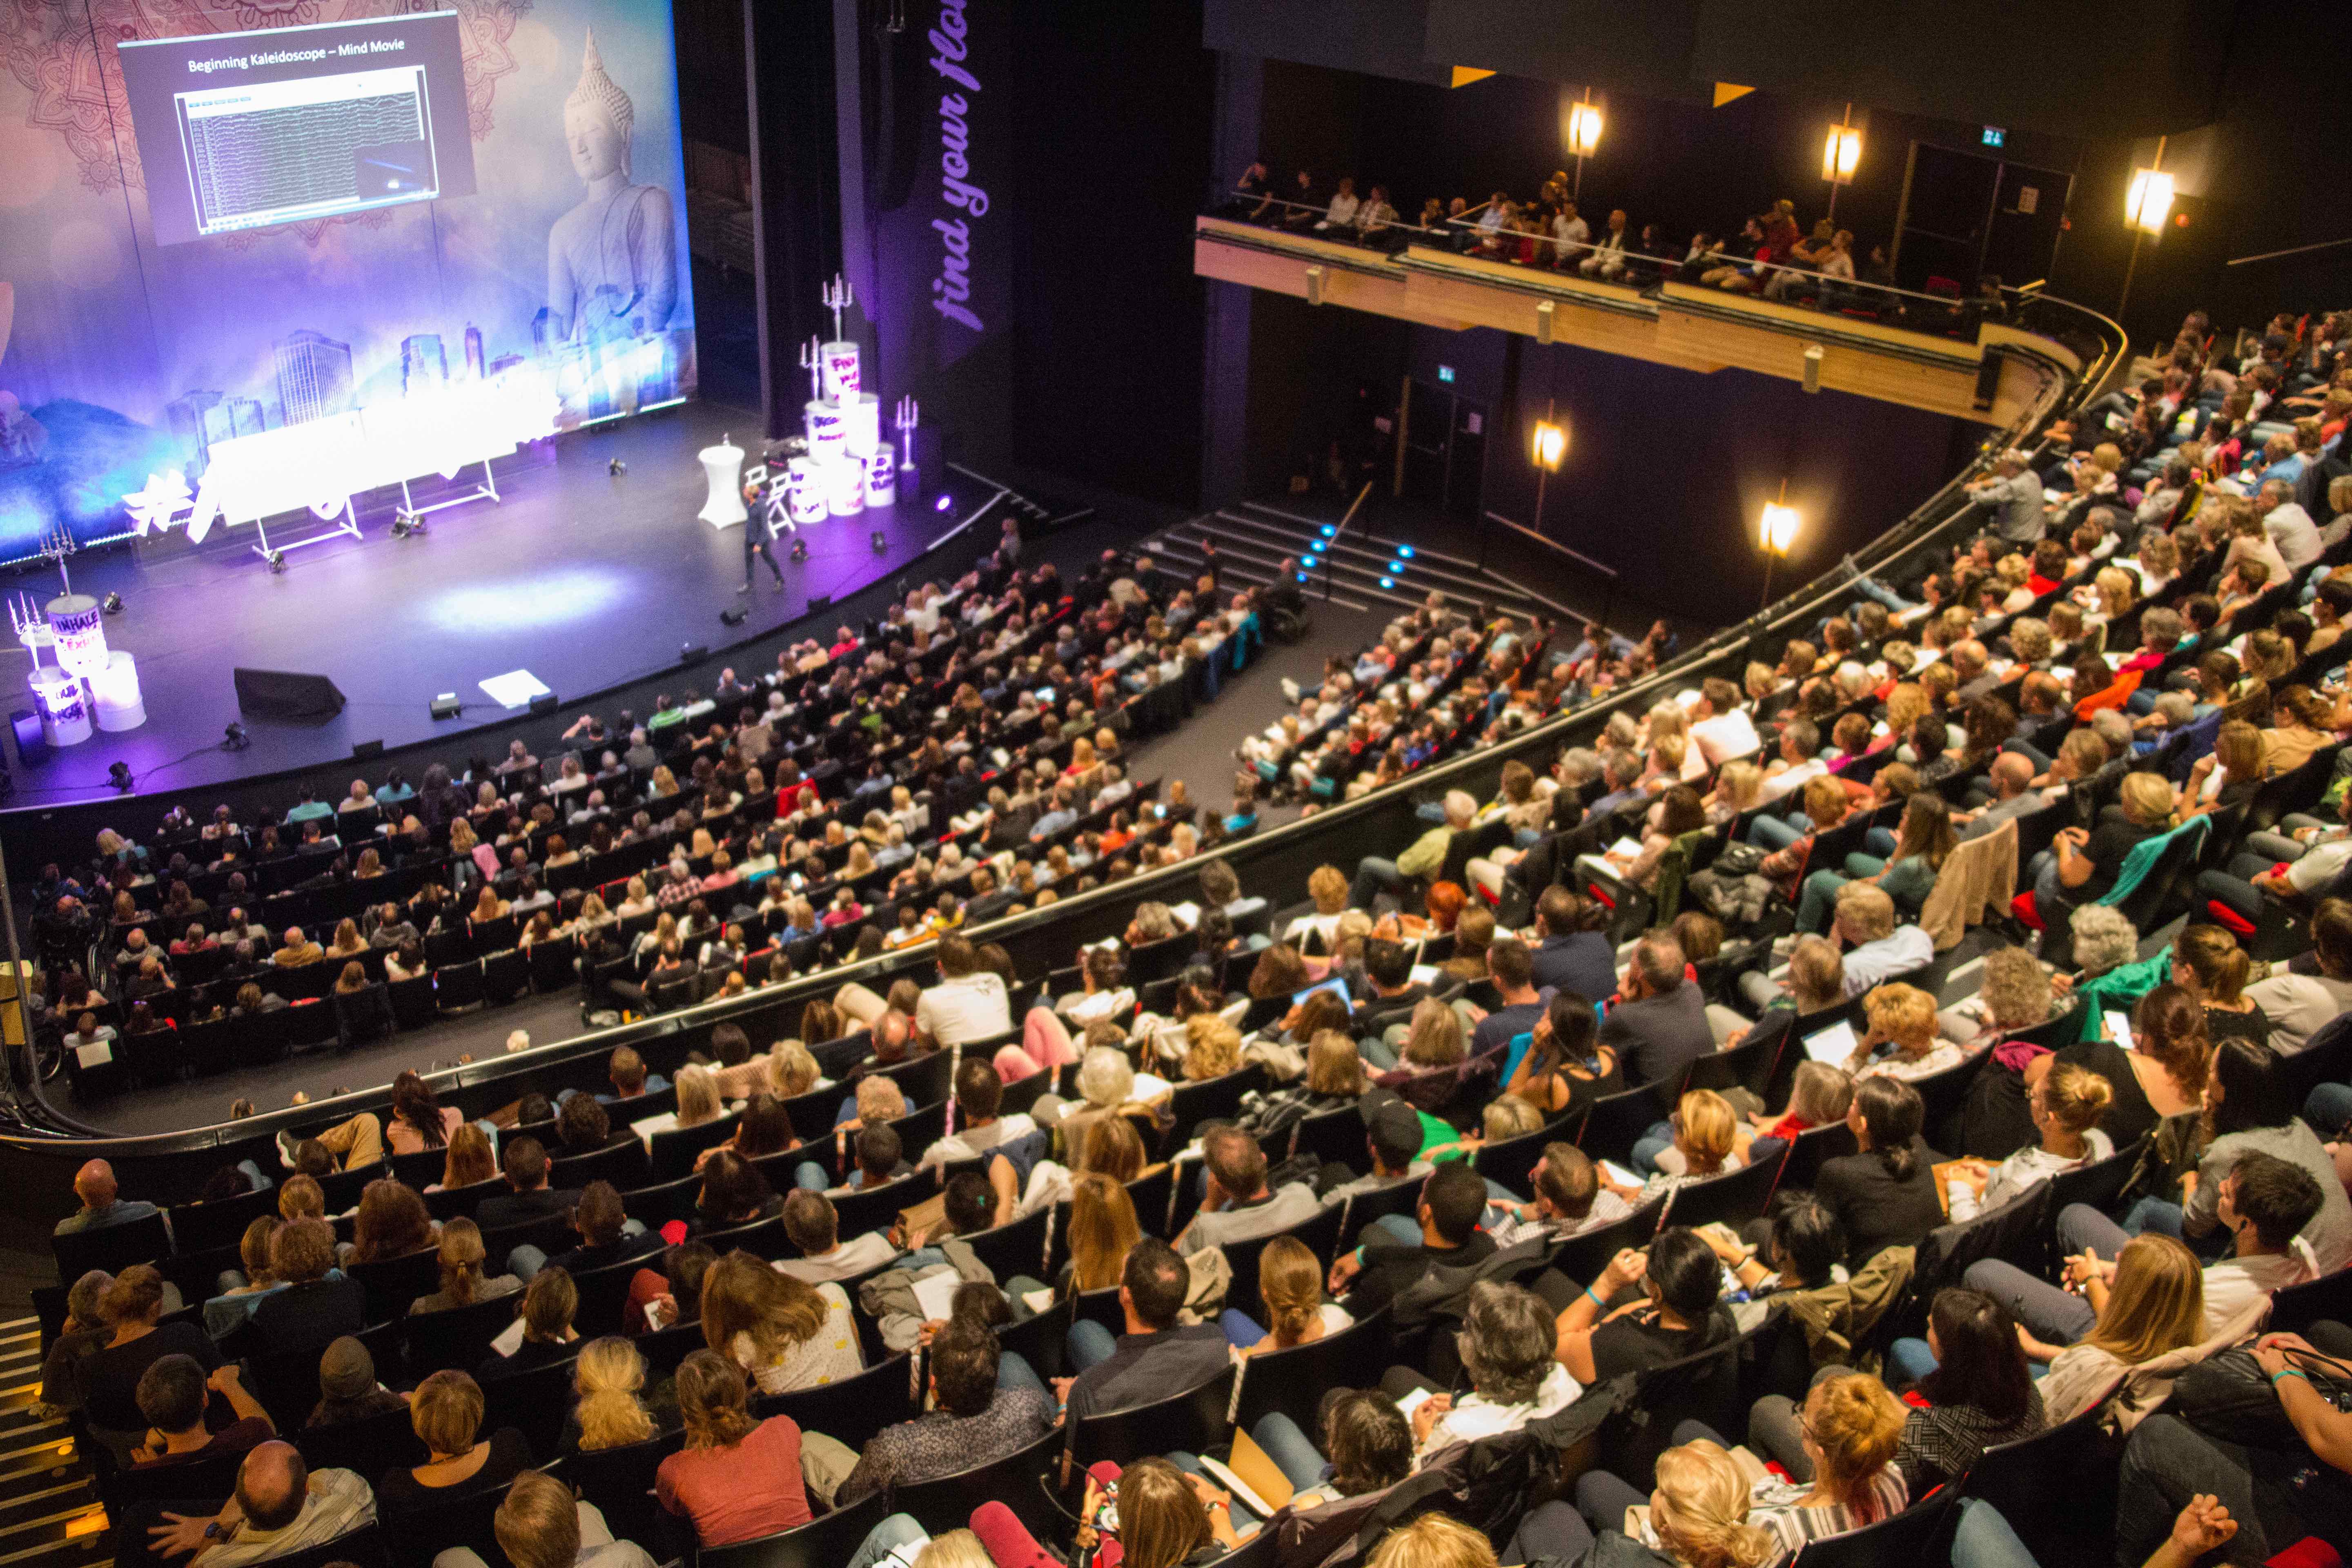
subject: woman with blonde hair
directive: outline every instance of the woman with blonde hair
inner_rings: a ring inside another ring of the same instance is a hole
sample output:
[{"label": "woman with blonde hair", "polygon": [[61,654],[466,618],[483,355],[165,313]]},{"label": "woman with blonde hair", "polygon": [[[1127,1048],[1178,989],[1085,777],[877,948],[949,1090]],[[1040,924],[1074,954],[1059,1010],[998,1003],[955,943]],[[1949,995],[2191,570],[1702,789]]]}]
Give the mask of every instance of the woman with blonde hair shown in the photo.
[{"label": "woman with blonde hair", "polygon": [[427,1193],[462,1188],[496,1178],[499,1173],[488,1134],[477,1123],[462,1122],[448,1134],[442,1181],[425,1187]]},{"label": "woman with blonde hair", "polygon": [[1101,1119],[1087,1131],[1076,1169],[1079,1172],[1099,1173],[1123,1184],[1160,1168],[1148,1163],[1146,1151],[1135,1121],[1127,1116],[1114,1116]]},{"label": "woman with blonde hair", "polygon": [[[1349,879],[1337,867],[1325,864],[1318,866],[1311,872],[1307,880],[1307,891],[1315,905],[1316,915],[1327,921],[1336,918],[1349,907]],[[1329,933],[1328,929],[1322,929],[1327,941]]]},{"label": "woman with blonde hair", "polygon": [[1267,1243],[1260,1255],[1257,1289],[1269,1328],[1237,1309],[1226,1308],[1219,1322],[1238,1355],[1292,1349],[1348,1327],[1355,1321],[1345,1310],[1325,1300],[1323,1269],[1310,1248],[1292,1236],[1281,1236]]},{"label": "woman with blonde hair", "polygon": [[[1417,1004],[1395,1053],[1396,1069],[1410,1072],[1458,1065],[1467,1057],[1467,1045],[1460,1018],[1451,1006],[1434,997],[1424,997]],[[1379,1052],[1372,1053],[1376,1064]]]},{"label": "woman with blonde hair", "polygon": [[2069,1063],[2052,1068],[2028,1093],[2029,1110],[2040,1142],[2011,1153],[1995,1168],[1978,1159],[1954,1163],[1946,1177],[1947,1211],[1954,1223],[1964,1221],[2008,1203],[2043,1180],[2111,1156],[2113,1142],[2098,1125],[2116,1096],[2107,1079],[2084,1068]]},{"label": "woman with blonde hair", "polygon": [[1771,1531],[1790,1553],[1800,1552],[1808,1542],[1845,1534],[1899,1513],[1909,1501],[1909,1489],[1895,1459],[1906,1421],[1906,1410],[1877,1377],[1863,1373],[1820,1379],[1810,1390],[1797,1426],[1803,1454],[1812,1468],[1810,1482],[1767,1478],[1751,1488],[1749,1522]]},{"label": "woman with blonde hair", "polygon": [[[1578,1481],[1576,1507],[1557,1500],[1531,1510],[1521,1522],[1507,1553],[1515,1563],[1559,1560],[1585,1568],[1654,1563],[1679,1568],[1762,1568],[1783,1562],[1789,1552],[1776,1531],[1750,1520],[1751,1490],[1739,1466],[1719,1441],[1702,1437],[1665,1450],[1655,1461],[1654,1489],[1647,1498],[1605,1469],[1590,1471]],[[1473,1534],[1442,1516],[1431,1515],[1391,1535],[1372,1556],[1369,1568],[1479,1568],[1496,1560],[1489,1549],[1481,1563],[1453,1533]],[[1427,1546],[1390,1552],[1417,1532]],[[1686,1422],[1677,1433],[1705,1428]]]},{"label": "woman with blonde hair", "polygon": [[778,1042],[769,1053],[767,1069],[771,1085],[777,1098],[785,1100],[808,1092],[824,1085],[819,1065],[800,1040],[787,1038]]},{"label": "woman with blonde hair", "polygon": [[763,1538],[809,1523],[812,1516],[803,1479],[803,1432],[787,1415],[758,1420],[749,1411],[749,1393],[740,1367],[721,1353],[701,1349],[686,1357],[674,1378],[686,1439],[683,1450],[664,1459],[656,1471],[655,1494],[666,1510],[691,1521],[699,1545],[706,1548]]},{"label": "woman with blonde hair", "polygon": [[1240,1070],[1241,1037],[1237,1027],[1216,1013],[1195,1014],[1184,1026],[1188,1043],[1181,1062],[1181,1074],[1186,1081],[1202,1082]]},{"label": "woman with blonde hair", "polygon": [[1140,1226],[1130,1195],[1120,1183],[1102,1173],[1087,1173],[1075,1177],[1067,1237],[1071,1257],[1059,1283],[1058,1295],[1118,1288],[1128,1256],[1140,1237]]},{"label": "woman with blonde hair", "polygon": [[637,1350],[625,1338],[609,1334],[589,1342],[578,1354],[573,1381],[578,1399],[559,1452],[565,1454],[624,1447],[651,1439],[657,1427],[639,1396],[646,1384],[646,1362]]},{"label": "woman with blonde hair", "polygon": [[863,1371],[864,1363],[847,1296],[839,1285],[829,1281],[815,1286],[779,1273],[749,1252],[739,1249],[714,1262],[703,1280],[700,1317],[707,1344],[738,1364],[764,1394],[779,1394],[835,1382]]},{"label": "woman with blonde hair", "polygon": [[1718,773],[1717,784],[1705,802],[1706,823],[1711,826],[1721,826],[1759,804],[1764,782],[1763,772],[1755,763],[1745,760],[1734,760],[1725,763]]},{"label": "woman with blonde hair", "polygon": [[[2116,1254],[2115,1278],[2094,1317],[2078,1300],[2069,1303],[2084,1313],[2070,1325],[2081,1334],[2065,1344],[2041,1340],[2024,1314],[2038,1297],[2017,1289],[2019,1280],[2040,1283],[2034,1277],[1998,1259],[1982,1259],[1967,1271],[1966,1283],[2004,1302],[2021,1318],[2021,1342],[2030,1359],[2050,1363],[2038,1385],[2050,1423],[2062,1423],[2092,1405],[2116,1397],[2116,1426],[2125,1432],[2162,1402],[2176,1377],[2203,1353],[2200,1342],[2226,1342],[2250,1331],[2261,1315],[2262,1301],[2250,1304],[2241,1323],[2225,1324],[2220,1333],[2209,1332],[2205,1321],[2202,1261],[2179,1239],[2151,1230],[2133,1238]],[[2055,1331],[2062,1325],[2042,1322],[2039,1327]]]},{"label": "woman with blonde hair", "polygon": [[1683,1094],[1669,1121],[1653,1126],[1633,1149],[1634,1168],[1654,1178],[1643,1190],[1645,1196],[1656,1195],[1651,1189],[1664,1190],[1661,1180],[1705,1177],[1740,1168],[1746,1163],[1739,1138],[1740,1121],[1727,1100],[1712,1090],[1698,1089]]},{"label": "woman with blonde hair", "polygon": [[[1881,1075],[1913,1080],[1954,1067],[1963,1060],[1958,1047],[1937,1037],[1938,1019],[1933,995],[1919,988],[1896,982],[1872,988],[1864,1000],[1867,1028],[1845,1067],[1857,1081]],[[1892,1047],[1882,1057],[1882,1047]]]},{"label": "woman with blonde hair", "polygon": [[473,1219],[458,1215],[442,1224],[439,1246],[440,1289],[436,1292],[416,1299],[409,1308],[412,1315],[442,1310],[519,1293],[524,1283],[512,1273],[484,1277],[485,1247],[480,1231]]}]

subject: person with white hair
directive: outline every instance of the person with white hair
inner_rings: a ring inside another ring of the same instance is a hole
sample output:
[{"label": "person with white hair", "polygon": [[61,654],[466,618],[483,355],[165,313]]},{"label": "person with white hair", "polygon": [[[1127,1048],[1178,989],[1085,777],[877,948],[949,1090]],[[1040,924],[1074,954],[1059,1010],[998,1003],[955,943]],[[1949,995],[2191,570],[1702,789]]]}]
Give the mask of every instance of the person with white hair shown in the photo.
[{"label": "person with white hair", "polygon": [[1349,894],[1352,907],[1368,908],[1381,892],[1401,892],[1414,881],[1433,879],[1445,862],[1454,833],[1469,830],[1477,813],[1477,802],[1467,791],[1449,790],[1444,800],[1444,822],[1423,833],[1395,860],[1368,855],[1360,860]]},{"label": "person with white hair", "polygon": [[504,1050],[509,1054],[520,1052],[530,1047],[531,1040],[528,1030],[517,1028],[510,1031],[505,1040]]}]

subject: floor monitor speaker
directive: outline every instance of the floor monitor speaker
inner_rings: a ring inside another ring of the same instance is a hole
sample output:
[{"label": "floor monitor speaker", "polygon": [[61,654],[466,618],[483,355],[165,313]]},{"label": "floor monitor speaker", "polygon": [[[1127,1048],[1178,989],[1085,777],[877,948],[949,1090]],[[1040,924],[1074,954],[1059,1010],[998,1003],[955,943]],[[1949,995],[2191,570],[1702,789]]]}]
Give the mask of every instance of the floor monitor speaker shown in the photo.
[{"label": "floor monitor speaker", "polygon": [[239,711],[247,716],[304,722],[320,722],[336,716],[344,709],[345,698],[328,677],[310,673],[263,670],[236,667],[233,673]]}]

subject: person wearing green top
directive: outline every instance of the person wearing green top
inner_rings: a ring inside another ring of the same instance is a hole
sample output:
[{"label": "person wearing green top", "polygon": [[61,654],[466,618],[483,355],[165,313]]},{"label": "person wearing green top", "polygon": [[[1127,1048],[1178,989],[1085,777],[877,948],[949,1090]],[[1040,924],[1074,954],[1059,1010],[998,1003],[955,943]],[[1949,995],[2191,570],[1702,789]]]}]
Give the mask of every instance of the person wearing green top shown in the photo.
[{"label": "person wearing green top", "polygon": [[1477,801],[1465,791],[1448,791],[1444,802],[1445,823],[1423,834],[1406,851],[1393,861],[1370,855],[1360,859],[1349,889],[1350,906],[1369,909],[1377,894],[1402,891],[1413,881],[1433,879],[1443,868],[1453,834],[1471,827],[1477,810]]},{"label": "person wearing green top", "polygon": [[2070,992],[2077,1000],[2078,1044],[2099,1039],[2105,1011],[2130,1012],[2140,999],[2169,978],[2171,960],[2170,945],[2144,960],[2136,959],[2140,937],[2133,923],[2115,908],[2094,903],[2076,907],[2069,916],[2074,960],[2082,967],[2079,976],[2053,975],[2053,985],[2063,994]]}]

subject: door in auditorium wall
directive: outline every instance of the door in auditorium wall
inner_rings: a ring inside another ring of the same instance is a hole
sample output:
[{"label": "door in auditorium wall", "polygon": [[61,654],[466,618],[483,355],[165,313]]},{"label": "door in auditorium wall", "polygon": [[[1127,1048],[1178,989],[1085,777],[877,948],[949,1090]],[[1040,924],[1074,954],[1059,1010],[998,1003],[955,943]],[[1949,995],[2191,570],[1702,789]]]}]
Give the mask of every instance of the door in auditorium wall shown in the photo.
[{"label": "door in auditorium wall", "polygon": [[1402,495],[1459,519],[1475,521],[1481,511],[1484,454],[1491,414],[1485,403],[1457,395],[1451,386],[1413,379],[1402,419],[1405,439]]},{"label": "door in auditorium wall", "polygon": [[1898,287],[1932,293],[1931,280],[1949,280],[1962,294],[1974,293],[1979,276],[1990,272],[2012,288],[2049,278],[2073,182],[2068,174],[1913,142],[1906,169],[1893,261]]}]

